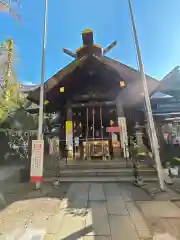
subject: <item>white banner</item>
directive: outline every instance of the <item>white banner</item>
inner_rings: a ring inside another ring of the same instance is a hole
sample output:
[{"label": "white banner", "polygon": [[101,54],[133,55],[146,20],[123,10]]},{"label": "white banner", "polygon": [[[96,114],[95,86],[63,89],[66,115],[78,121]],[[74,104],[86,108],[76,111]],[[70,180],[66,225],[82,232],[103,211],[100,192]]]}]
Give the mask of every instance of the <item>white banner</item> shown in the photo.
[{"label": "white banner", "polygon": [[68,150],[72,151],[73,153],[73,125],[72,121],[66,121],[66,142]]},{"label": "white banner", "polygon": [[44,148],[44,140],[32,140],[32,146],[31,163],[31,170],[30,174],[31,178],[31,182],[40,182],[42,181],[43,171],[43,166]]},{"label": "white banner", "polygon": [[79,146],[79,137],[75,137],[74,140],[75,146]]},{"label": "white banner", "polygon": [[51,155],[57,153],[59,153],[59,139],[57,137],[53,137],[55,138],[49,139],[49,154]]},{"label": "white banner", "polygon": [[118,117],[118,124],[120,128],[120,133],[121,145],[123,149],[124,156],[125,158],[129,158],[128,140],[127,132],[126,119],[125,117]]}]

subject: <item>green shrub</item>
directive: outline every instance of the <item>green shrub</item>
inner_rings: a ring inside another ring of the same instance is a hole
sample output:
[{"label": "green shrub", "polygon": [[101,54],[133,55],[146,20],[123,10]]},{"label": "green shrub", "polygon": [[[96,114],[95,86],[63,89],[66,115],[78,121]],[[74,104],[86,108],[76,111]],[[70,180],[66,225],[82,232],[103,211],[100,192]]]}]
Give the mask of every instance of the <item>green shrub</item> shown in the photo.
[{"label": "green shrub", "polygon": [[172,167],[176,166],[180,166],[180,158],[176,157],[175,157],[171,159],[170,163]]}]

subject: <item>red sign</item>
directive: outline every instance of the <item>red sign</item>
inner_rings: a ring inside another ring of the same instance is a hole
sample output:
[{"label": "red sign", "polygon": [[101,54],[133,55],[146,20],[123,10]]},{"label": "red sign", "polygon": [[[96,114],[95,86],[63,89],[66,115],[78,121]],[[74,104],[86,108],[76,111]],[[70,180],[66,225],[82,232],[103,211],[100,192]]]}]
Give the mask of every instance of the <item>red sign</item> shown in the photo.
[{"label": "red sign", "polygon": [[31,164],[31,173],[30,171],[31,178],[31,182],[40,182],[42,181],[43,171],[43,164],[44,146],[44,141],[42,140],[32,140],[32,147]]},{"label": "red sign", "polygon": [[120,127],[118,126],[114,127],[108,127],[106,128],[106,132],[112,133],[116,133],[114,132],[119,133],[120,131]]}]

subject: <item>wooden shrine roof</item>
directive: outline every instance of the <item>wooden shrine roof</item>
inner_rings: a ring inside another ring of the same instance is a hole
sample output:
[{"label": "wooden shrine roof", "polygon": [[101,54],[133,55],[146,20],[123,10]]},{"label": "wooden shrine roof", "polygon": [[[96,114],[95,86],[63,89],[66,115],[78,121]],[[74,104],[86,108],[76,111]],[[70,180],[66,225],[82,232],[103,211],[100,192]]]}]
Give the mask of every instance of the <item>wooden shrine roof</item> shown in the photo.
[{"label": "wooden shrine roof", "polygon": [[[130,95],[125,97],[128,102],[128,98],[134,101],[136,97],[137,98],[141,99],[141,95],[143,96],[142,92],[142,88],[140,82],[140,76],[139,71],[136,70],[124,64],[118,62],[110,58],[106,57],[102,57],[99,59],[93,59],[99,61],[100,61],[101,64],[107,67],[106,70],[110,70],[116,72],[119,76],[120,81],[123,80],[125,81],[128,89],[129,94],[127,95]],[[77,71],[82,71],[83,68],[86,68],[85,64],[88,59],[84,57],[84,59],[71,61],[71,63],[51,77],[48,81],[45,82],[44,86],[45,92],[45,96],[50,94],[54,88],[65,87],[65,89],[67,85],[73,84],[73,74]],[[159,81],[149,76],[147,76],[146,75],[147,79],[148,88],[150,95],[155,92],[159,84]],[[39,99],[40,87],[29,93],[28,98],[28,99],[32,101],[32,102],[39,103]],[[113,85],[114,80],[117,81],[117,77],[116,80],[112,76],[112,79],[108,79],[110,80],[112,85]]]},{"label": "wooden shrine roof", "polygon": [[[96,77],[94,88],[96,84],[100,85],[100,90],[112,99],[114,96],[114,101],[118,96],[124,104],[136,104],[144,100],[142,86],[140,79],[140,75],[139,71],[117,61],[107,57],[103,55],[117,43],[113,42],[108,48],[104,49],[93,43],[93,33],[91,30],[87,30],[82,33],[83,45],[82,47],[76,50],[76,53],[73,53],[68,50],[64,49],[63,51],[76,59],[59,71],[46,81],[44,85],[44,93],[45,99],[48,103],[48,106],[54,106],[58,103],[63,105],[68,99],[72,99],[72,95],[79,93],[79,88],[84,88],[86,83],[90,85],[92,84],[93,76]],[[149,93],[150,95],[155,92],[159,84],[159,81],[147,75],[147,81]],[[40,87],[38,88],[30,92],[28,96],[29,100],[39,105]],[[120,81],[124,81],[126,86],[123,88],[120,87]],[[65,89],[64,94],[59,94],[62,87]]]},{"label": "wooden shrine roof", "polygon": [[173,69],[161,80],[157,90],[166,94],[171,95],[177,97],[179,96],[180,90],[180,67],[178,66],[177,66]]}]

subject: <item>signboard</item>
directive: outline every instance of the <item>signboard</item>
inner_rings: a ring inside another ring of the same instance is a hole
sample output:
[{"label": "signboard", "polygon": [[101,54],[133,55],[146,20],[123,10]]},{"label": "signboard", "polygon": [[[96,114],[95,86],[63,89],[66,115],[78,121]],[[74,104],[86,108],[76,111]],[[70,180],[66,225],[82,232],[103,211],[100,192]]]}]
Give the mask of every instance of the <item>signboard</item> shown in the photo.
[{"label": "signboard", "polygon": [[117,134],[113,133],[112,134],[112,142],[117,142],[118,140],[118,138]]},{"label": "signboard", "polygon": [[44,140],[32,140],[32,150],[31,161],[31,165],[30,178],[31,182],[40,182],[42,181],[43,171],[43,164],[44,146]]},{"label": "signboard", "polygon": [[106,132],[113,133],[119,133],[120,131],[120,127],[118,126],[116,127],[108,127],[106,128]]},{"label": "signboard", "polygon": [[79,146],[79,137],[75,137],[74,140],[75,146]]},{"label": "signboard", "polygon": [[66,121],[66,134],[71,134],[72,132],[73,126],[72,121]]},{"label": "signboard", "polygon": [[59,153],[59,138],[58,137],[54,137],[51,139],[49,139],[49,154],[52,154]]},{"label": "signboard", "polygon": [[67,149],[73,152],[73,122],[71,121],[66,121],[66,139]]},{"label": "signboard", "polygon": [[128,143],[127,128],[126,123],[126,118],[124,117],[118,117],[118,123],[121,129],[120,140],[121,138],[121,145],[123,149],[124,155],[125,158],[129,158],[129,154]]}]

